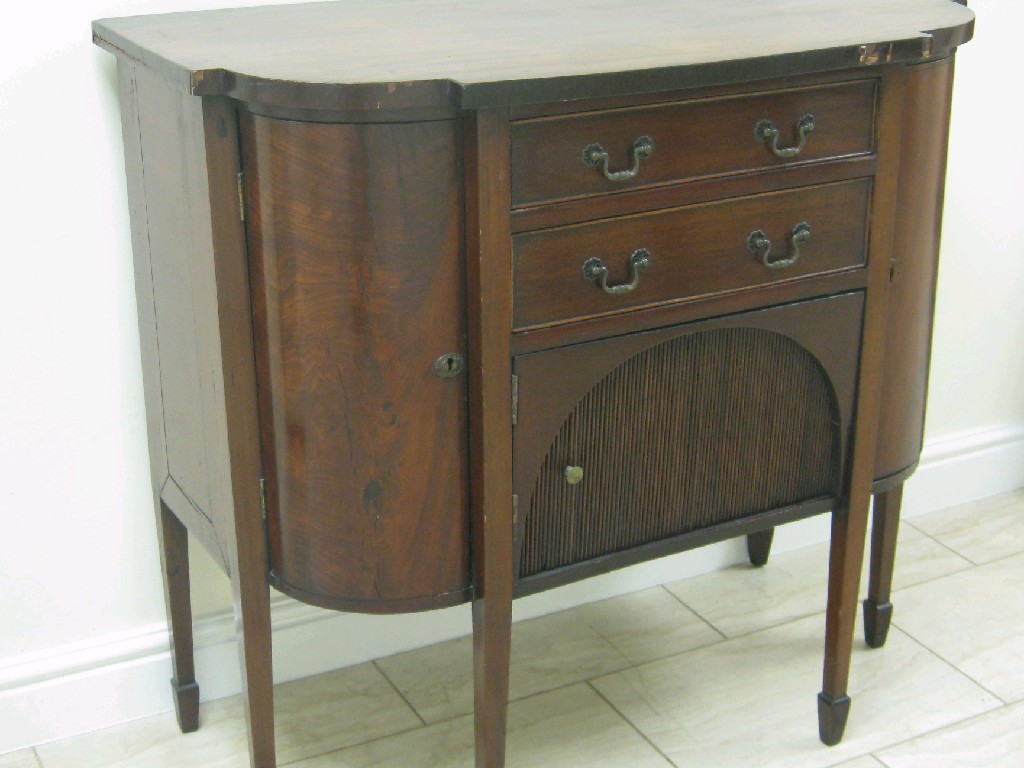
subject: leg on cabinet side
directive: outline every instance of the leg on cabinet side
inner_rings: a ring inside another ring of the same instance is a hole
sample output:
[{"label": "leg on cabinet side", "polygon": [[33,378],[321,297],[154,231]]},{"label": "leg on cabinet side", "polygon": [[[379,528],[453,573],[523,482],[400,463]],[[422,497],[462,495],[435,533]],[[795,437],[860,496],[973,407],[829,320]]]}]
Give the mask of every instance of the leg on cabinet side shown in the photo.
[{"label": "leg on cabinet side", "polygon": [[896,488],[874,495],[871,542],[869,587],[867,599],[863,603],[865,639],[871,648],[881,648],[885,643],[890,625],[893,609],[890,599],[903,489],[901,482]]},{"label": "leg on cabinet side", "polygon": [[159,503],[158,524],[157,528],[161,552],[161,560],[169,628],[173,678],[171,684],[178,724],[183,733],[195,731],[199,725],[199,686],[195,679],[187,529],[161,499]]}]

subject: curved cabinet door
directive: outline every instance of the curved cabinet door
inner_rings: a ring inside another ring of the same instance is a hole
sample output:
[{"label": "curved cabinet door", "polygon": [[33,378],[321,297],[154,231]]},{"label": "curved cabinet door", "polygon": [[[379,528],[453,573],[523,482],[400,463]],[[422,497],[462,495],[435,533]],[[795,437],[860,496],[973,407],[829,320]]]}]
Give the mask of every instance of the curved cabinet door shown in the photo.
[{"label": "curved cabinet door", "polygon": [[660,553],[692,546],[685,536],[790,508],[795,516],[825,510],[843,491],[843,463],[853,404],[861,326],[862,294],[854,293],[521,356],[515,360],[519,384],[519,417],[515,435],[514,466],[519,522],[517,542],[520,594],[542,588],[546,579],[554,584],[637,560],[634,554],[661,541]]},{"label": "curved cabinet door", "polygon": [[889,292],[879,431],[875,467],[876,489],[883,489],[903,480],[917,465],[922,446],[942,212],[946,155],[954,63],[952,58],[909,67],[904,110],[897,205]]},{"label": "curved cabinet door", "polygon": [[464,354],[465,297],[459,125],[456,121],[394,124],[304,123],[243,114],[241,121],[245,186],[272,583],[297,598],[328,607],[371,612],[407,611],[456,603],[466,599],[469,589],[466,378],[452,354]]}]

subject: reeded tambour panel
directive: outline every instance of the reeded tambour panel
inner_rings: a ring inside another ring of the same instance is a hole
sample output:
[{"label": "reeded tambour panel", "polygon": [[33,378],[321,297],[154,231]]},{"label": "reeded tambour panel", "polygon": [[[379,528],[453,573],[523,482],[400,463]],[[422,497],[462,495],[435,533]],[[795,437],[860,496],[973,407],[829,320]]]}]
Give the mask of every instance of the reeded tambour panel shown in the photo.
[{"label": "reeded tambour panel", "polygon": [[841,421],[829,378],[811,353],[786,336],[755,328],[726,328],[685,335],[660,343],[624,361],[586,394],[566,419],[549,450],[535,484],[523,533],[520,577],[524,577],[684,533],[818,497],[838,494],[841,464]]}]

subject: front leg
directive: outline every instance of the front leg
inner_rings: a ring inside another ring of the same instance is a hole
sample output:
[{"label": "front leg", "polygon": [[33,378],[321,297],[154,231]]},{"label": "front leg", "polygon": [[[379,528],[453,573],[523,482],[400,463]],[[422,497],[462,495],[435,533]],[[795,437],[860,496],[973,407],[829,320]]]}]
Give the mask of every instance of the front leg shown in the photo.
[{"label": "front leg", "polygon": [[475,762],[476,768],[505,768],[505,758],[511,636],[512,582],[510,568],[506,574],[492,574],[476,587],[482,589],[482,594],[474,598],[472,609],[473,614]]},{"label": "front leg", "polygon": [[510,205],[510,130],[508,109],[496,108],[476,111],[466,122],[467,236],[467,275],[470,400],[470,493],[472,516],[476,768],[504,768],[510,646],[513,569],[513,543],[511,349],[512,311]]},{"label": "front leg", "polygon": [[869,495],[864,493],[854,495],[854,502],[860,496],[860,503],[855,504],[848,498],[843,500],[833,513],[830,556],[823,688],[818,698],[819,734],[821,741],[831,747],[841,741],[848,717],[851,703],[847,690],[850,670],[857,599],[865,540]]}]

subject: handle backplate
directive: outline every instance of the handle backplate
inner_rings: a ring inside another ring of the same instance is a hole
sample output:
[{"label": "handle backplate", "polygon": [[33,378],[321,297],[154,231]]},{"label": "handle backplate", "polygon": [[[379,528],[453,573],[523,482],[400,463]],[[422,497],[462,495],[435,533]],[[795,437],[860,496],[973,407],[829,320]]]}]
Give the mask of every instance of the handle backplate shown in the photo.
[{"label": "handle backplate", "polygon": [[631,168],[618,171],[609,171],[609,153],[599,144],[590,144],[583,151],[583,161],[586,165],[600,169],[604,177],[611,181],[622,181],[632,179],[639,173],[641,161],[645,160],[651,157],[653,153],[653,142],[650,136],[643,135],[637,138],[633,143],[630,149]]},{"label": "handle backplate", "polygon": [[630,292],[637,288],[641,274],[651,266],[652,260],[650,252],[644,248],[640,248],[632,253],[629,260],[631,272],[631,279],[629,283],[614,285],[608,285],[608,269],[600,258],[592,257],[585,262],[582,269],[582,274],[585,280],[596,282],[606,294],[618,295]]},{"label": "handle backplate", "polygon": [[767,144],[775,156],[782,158],[791,158],[803,152],[808,136],[815,130],[815,119],[813,114],[808,113],[802,116],[796,123],[798,142],[797,146],[792,147],[780,148],[778,144],[779,132],[771,120],[763,119],[755,125],[754,134],[756,140]]},{"label": "handle backplate", "polygon": [[748,250],[758,256],[764,266],[773,269],[788,267],[796,263],[800,257],[800,247],[809,241],[811,234],[811,226],[806,222],[801,222],[794,227],[790,234],[789,240],[791,255],[782,259],[771,260],[770,256],[772,245],[771,241],[762,230],[756,230],[750,233],[746,243]]}]

